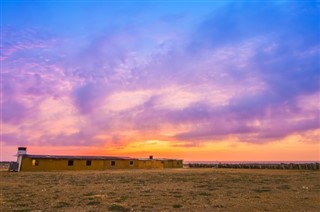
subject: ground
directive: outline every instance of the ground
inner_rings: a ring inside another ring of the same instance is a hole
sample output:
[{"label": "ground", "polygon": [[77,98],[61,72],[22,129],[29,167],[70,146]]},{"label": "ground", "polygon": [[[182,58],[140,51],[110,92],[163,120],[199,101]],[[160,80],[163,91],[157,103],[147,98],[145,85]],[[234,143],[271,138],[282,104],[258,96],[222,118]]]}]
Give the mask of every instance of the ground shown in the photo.
[{"label": "ground", "polygon": [[185,168],[183,169],[141,170],[82,171],[50,172],[0,172],[0,187],[1,191],[0,202],[0,211],[122,211],[235,211],[320,211],[320,171],[298,170],[264,170],[242,169],[197,169]]}]

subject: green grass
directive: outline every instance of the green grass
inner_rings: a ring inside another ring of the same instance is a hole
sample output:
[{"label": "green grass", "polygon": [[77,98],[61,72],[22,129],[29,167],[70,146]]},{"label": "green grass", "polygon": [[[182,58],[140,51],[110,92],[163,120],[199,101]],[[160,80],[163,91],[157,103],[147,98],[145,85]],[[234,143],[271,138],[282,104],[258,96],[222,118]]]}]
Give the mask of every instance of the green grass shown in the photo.
[{"label": "green grass", "polygon": [[269,192],[272,190],[267,188],[262,188],[260,189],[253,189],[253,191],[257,193],[262,193]]},{"label": "green grass", "polygon": [[123,196],[119,198],[120,199],[114,200],[119,203],[126,201],[128,198],[128,196]]},{"label": "green grass", "polygon": [[94,200],[96,201],[91,201],[86,204],[88,205],[99,205],[100,203],[100,201],[98,201]]},{"label": "green grass", "polygon": [[30,205],[27,203],[18,203],[17,206],[23,207],[28,206]]},{"label": "green grass", "polygon": [[70,203],[64,202],[58,202],[57,206],[55,207],[57,208],[61,208],[70,206]]},{"label": "green grass", "polygon": [[92,196],[96,193],[92,192],[88,192],[83,195],[85,196]]},{"label": "green grass", "polygon": [[199,195],[206,196],[210,196],[211,194],[206,192],[202,192],[200,193],[199,194]]},{"label": "green grass", "polygon": [[17,209],[13,210],[13,212],[29,212],[31,210],[29,209]]},{"label": "green grass", "polygon": [[175,204],[174,203],[173,208],[181,208],[183,206],[179,204]]},{"label": "green grass", "polygon": [[111,192],[106,193],[111,196],[116,195],[116,193],[111,191]]},{"label": "green grass", "polygon": [[114,204],[112,204],[108,209],[111,211],[115,211],[124,212],[129,211],[129,209],[124,207],[120,205]]},{"label": "green grass", "polygon": [[278,189],[290,189],[290,186],[286,184],[282,185],[281,185],[276,188]]}]

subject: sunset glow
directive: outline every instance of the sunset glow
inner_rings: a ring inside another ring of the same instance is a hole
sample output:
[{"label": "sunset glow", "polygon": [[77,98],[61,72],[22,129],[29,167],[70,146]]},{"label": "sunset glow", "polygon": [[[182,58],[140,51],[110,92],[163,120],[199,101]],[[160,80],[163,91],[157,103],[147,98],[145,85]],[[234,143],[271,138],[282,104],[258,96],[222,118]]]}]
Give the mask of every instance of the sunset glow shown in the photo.
[{"label": "sunset glow", "polygon": [[137,157],[179,158],[190,161],[320,161],[320,59],[319,3],[315,1],[270,1],[266,2],[230,1],[175,1],[171,3],[166,1],[93,1],[23,2],[2,1],[1,6],[1,160],[13,160],[18,146],[26,146],[30,154],[76,155],[107,155]]}]

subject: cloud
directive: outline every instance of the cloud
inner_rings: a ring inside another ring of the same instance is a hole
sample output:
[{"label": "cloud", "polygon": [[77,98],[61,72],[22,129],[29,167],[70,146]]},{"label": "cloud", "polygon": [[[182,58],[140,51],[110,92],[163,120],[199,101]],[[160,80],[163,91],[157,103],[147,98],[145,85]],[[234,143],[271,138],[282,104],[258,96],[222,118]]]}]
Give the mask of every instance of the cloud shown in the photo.
[{"label": "cloud", "polygon": [[21,123],[28,115],[28,109],[22,104],[16,101],[7,101],[2,103],[2,121],[7,123],[16,124]]},{"label": "cloud", "polygon": [[14,59],[18,56],[27,56],[25,52],[36,49],[39,50],[46,48],[51,47],[55,42],[53,35],[52,35],[46,31],[35,28],[21,29],[14,27],[7,26],[3,26],[1,30],[3,38],[5,38],[4,42],[1,43],[1,50],[0,61],[6,60],[10,60]]},{"label": "cloud", "polygon": [[88,83],[83,85],[76,88],[73,93],[74,99],[74,104],[79,111],[79,112],[83,114],[87,114],[91,112],[95,109],[100,106],[102,102],[104,97],[109,93],[111,92],[107,89],[110,89],[106,86],[102,86],[97,84],[90,83]]},{"label": "cloud", "polygon": [[[270,2],[262,6],[256,3],[236,3],[226,4],[213,12],[204,16],[198,25],[191,28],[179,28],[179,23],[188,19],[184,17],[171,22],[166,19],[157,20],[153,19],[147,24],[143,21],[109,26],[105,29],[86,33],[84,37],[74,34],[74,38],[56,37],[50,34],[41,35],[35,32],[23,32],[23,36],[6,44],[6,52],[4,56],[4,90],[5,100],[3,107],[6,112],[3,121],[10,126],[23,126],[29,129],[22,132],[28,134],[34,127],[40,134],[27,140],[31,143],[58,145],[96,145],[111,144],[123,146],[138,139],[158,140],[162,138],[172,142],[198,145],[202,142],[214,142],[232,136],[243,142],[263,143],[283,138],[294,133],[301,133],[319,128],[319,109],[313,106],[307,107],[311,102],[319,100],[319,31],[317,5],[295,3],[289,4]],[[51,131],[44,127],[57,118],[44,115],[39,106],[52,97],[57,101],[55,107],[67,103],[65,110],[46,112],[59,117],[66,117],[72,126],[69,132],[57,127]],[[30,124],[24,119],[34,117],[38,122]],[[146,26],[157,26],[161,23],[157,29],[147,29]],[[61,48],[52,47],[52,42],[60,44]],[[8,137],[8,143],[13,143],[14,137]],[[179,29],[172,34],[174,27]],[[19,34],[19,30],[11,30]]]},{"label": "cloud", "polygon": [[29,145],[33,143],[31,139],[30,141],[29,138],[25,135],[19,135],[16,133],[3,133],[2,136],[2,142],[3,142],[8,145],[13,146],[25,146]]}]

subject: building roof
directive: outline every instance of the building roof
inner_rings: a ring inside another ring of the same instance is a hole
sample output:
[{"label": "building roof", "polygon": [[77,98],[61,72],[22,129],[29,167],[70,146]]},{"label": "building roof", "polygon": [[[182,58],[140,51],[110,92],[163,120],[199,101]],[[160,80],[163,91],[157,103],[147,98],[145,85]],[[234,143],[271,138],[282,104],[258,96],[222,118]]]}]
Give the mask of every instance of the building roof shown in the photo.
[{"label": "building roof", "polygon": [[78,156],[60,155],[36,155],[24,154],[23,157],[35,159],[58,159],[77,160],[131,160],[129,159],[134,160],[180,160],[182,159],[178,159],[160,158],[155,158],[151,159],[147,158],[136,158],[126,157],[108,156]]},{"label": "building roof", "polygon": [[58,155],[33,155],[25,154],[23,157],[31,158],[36,159],[66,159],[73,160],[71,159],[77,160],[75,159],[92,160],[121,160],[134,159],[136,158],[124,157],[106,156],[76,156]]},{"label": "building roof", "polygon": [[138,160],[158,160],[162,161],[167,160],[171,160],[175,161],[177,160],[181,160],[183,159],[178,159],[164,158],[155,158],[151,159],[147,158],[138,158]]}]

